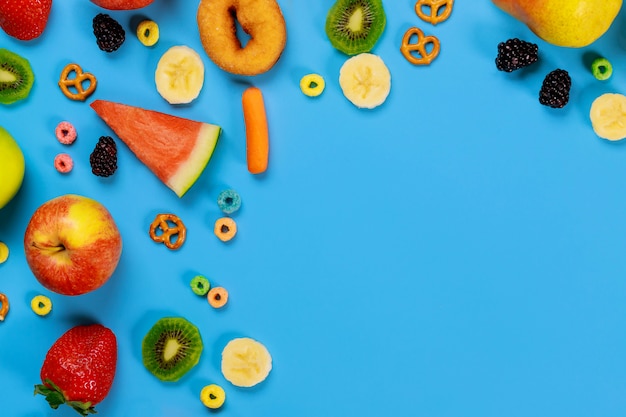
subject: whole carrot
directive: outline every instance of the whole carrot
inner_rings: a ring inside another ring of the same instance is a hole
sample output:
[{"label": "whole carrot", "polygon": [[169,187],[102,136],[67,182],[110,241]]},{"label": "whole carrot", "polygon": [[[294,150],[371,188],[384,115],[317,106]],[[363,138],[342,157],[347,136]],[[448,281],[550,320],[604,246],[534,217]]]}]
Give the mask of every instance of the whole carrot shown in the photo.
[{"label": "whole carrot", "polygon": [[248,171],[253,174],[258,174],[263,173],[267,169],[269,152],[269,136],[267,118],[262,93],[260,89],[256,87],[248,87],[244,92],[242,96],[242,103],[246,134],[246,146]]}]

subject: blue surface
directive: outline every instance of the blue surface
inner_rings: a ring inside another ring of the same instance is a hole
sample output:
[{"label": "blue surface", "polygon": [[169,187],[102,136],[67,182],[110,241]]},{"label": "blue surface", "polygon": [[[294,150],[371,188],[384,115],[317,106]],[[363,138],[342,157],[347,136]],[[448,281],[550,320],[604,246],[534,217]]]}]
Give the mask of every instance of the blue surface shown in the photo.
[{"label": "blue surface", "polygon": [[[108,55],[98,49],[91,33],[91,18],[101,10],[85,0],[56,0],[46,33],[37,41],[20,42],[0,33],[0,45],[28,57],[37,76],[34,88],[26,102],[0,108],[0,123],[22,144],[28,168],[20,194],[0,214],[0,239],[8,244],[12,254],[0,268],[0,290],[10,297],[12,309],[0,328],[0,402],[5,416],[74,416],[69,408],[52,411],[33,391],[47,348],[72,325],[96,320],[113,329],[119,340],[118,371],[110,396],[97,407],[100,415],[172,417],[211,414],[198,400],[203,385],[216,382],[226,388],[227,402],[218,413],[223,416],[427,416],[432,417],[623,416],[626,409],[626,261],[626,186],[626,147],[595,137],[588,118],[590,102],[602,92],[625,92],[624,12],[605,36],[587,49],[565,49],[548,45],[487,1],[457,1],[450,19],[434,27],[420,21],[413,11],[414,0],[386,1],[387,27],[374,51],[384,59],[392,73],[392,91],[386,103],[374,111],[358,110],[342,96],[337,74],[346,57],[332,48],[324,33],[324,20],[332,1],[279,1],[287,22],[288,40],[283,56],[271,71],[258,77],[234,77],[219,70],[202,51],[195,22],[197,1],[160,0],[138,12],[111,12],[127,29],[128,39],[119,51]],[[125,247],[117,272],[105,286],[91,294],[72,298],[49,293],[34,279],[25,261],[21,240],[31,213],[46,200],[68,192],[82,194],[103,202],[120,225]],[[105,180],[91,174],[88,159],[99,135],[112,133],[87,105],[95,98],[118,101],[221,125],[224,131],[210,165],[190,191],[181,199],[159,182],[120,141],[118,173]],[[177,384],[161,383],[143,368],[140,351],[143,334],[163,315],[182,315],[199,326],[206,347],[199,365]],[[184,107],[169,106],[156,92],[152,73],[162,52],[180,43],[200,51],[206,66],[206,83],[198,100]],[[271,377],[254,389],[235,389],[220,375],[221,348],[234,336],[249,336],[264,342],[275,360]],[[270,124],[271,154],[268,173],[256,177],[246,171],[244,130],[240,97],[248,83],[263,89]],[[499,73],[494,66],[497,43],[515,36],[539,43],[541,61],[528,70],[511,74]],[[412,67],[398,51],[402,34],[413,25],[441,39],[441,55],[428,67]],[[176,212],[188,225],[188,241],[175,253],[151,241],[146,231],[156,212]],[[74,61],[99,78],[97,91],[86,104],[63,97],[56,83],[63,66]],[[574,80],[570,103],[560,111],[541,106],[536,98],[544,75],[558,67],[568,70]],[[228,245],[213,236],[213,222],[220,216],[216,196],[225,188],[236,188],[243,200],[242,209],[234,215],[240,232]],[[187,286],[197,272],[228,288],[231,297],[226,310],[213,310]],[[131,22],[140,13],[159,22],[162,40],[153,48],[143,47],[132,34]],[[299,78],[310,71],[322,74],[328,83],[323,95],[312,100],[299,92]],[[585,62],[594,52],[604,55],[614,63],[614,76],[607,82],[596,81]],[[70,120],[80,132],[76,143],[66,148],[54,139],[54,127],[62,120]],[[30,298],[39,292],[52,297],[53,314],[41,319],[29,309]],[[70,175],[57,174],[52,165],[55,154],[66,151],[74,157],[76,167]]]}]

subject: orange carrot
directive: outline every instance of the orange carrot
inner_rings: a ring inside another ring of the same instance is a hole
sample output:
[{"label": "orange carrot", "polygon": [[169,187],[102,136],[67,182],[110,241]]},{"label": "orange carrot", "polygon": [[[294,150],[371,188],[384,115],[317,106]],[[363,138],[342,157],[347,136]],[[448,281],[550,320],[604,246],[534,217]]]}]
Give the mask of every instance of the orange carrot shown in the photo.
[{"label": "orange carrot", "polygon": [[269,152],[269,136],[267,118],[262,93],[260,89],[256,87],[249,87],[244,92],[242,96],[242,103],[246,134],[246,146],[248,171],[253,174],[258,174],[263,173],[267,169]]}]

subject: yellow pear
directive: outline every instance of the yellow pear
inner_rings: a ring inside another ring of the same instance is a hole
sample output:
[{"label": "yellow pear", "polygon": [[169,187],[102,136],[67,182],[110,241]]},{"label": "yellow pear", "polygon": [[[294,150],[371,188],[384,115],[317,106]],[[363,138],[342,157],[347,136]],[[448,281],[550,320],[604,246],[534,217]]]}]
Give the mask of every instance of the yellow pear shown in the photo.
[{"label": "yellow pear", "polygon": [[568,47],[584,47],[594,42],[608,30],[621,8],[623,0],[491,0],[494,4],[509,14],[527,25],[540,38],[553,45]]}]

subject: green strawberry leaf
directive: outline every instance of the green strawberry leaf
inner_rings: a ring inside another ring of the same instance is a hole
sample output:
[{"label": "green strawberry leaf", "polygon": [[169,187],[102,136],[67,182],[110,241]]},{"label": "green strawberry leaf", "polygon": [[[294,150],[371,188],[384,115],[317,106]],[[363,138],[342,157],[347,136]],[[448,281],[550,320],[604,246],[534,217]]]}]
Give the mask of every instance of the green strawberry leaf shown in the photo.
[{"label": "green strawberry leaf", "polygon": [[54,384],[50,379],[46,379],[43,384],[39,384],[35,385],[34,395],[40,394],[44,396],[48,402],[51,408],[56,409],[62,404],[66,404],[71,407],[82,416],[87,416],[90,414],[96,414],[97,412],[93,407],[91,402],[68,401],[59,387]]}]

